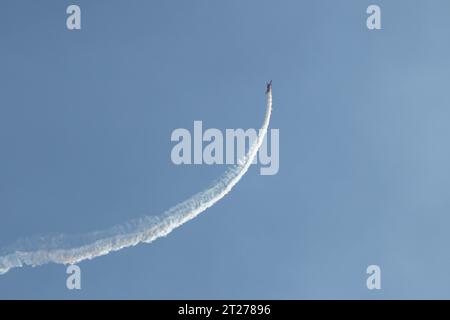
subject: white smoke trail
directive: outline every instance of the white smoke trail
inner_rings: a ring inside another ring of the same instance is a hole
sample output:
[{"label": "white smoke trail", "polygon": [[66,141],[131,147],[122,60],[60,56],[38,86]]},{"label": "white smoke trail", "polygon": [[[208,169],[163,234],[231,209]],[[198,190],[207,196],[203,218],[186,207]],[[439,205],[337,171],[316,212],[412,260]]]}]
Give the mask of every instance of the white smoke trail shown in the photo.
[{"label": "white smoke trail", "polygon": [[[218,181],[205,190],[196,194],[187,200],[171,208],[159,216],[148,216],[131,221],[123,225],[117,226],[105,231],[97,231],[86,235],[76,236],[57,235],[30,239],[26,239],[14,245],[9,249],[2,250],[0,258],[0,274],[4,274],[13,268],[26,265],[35,266],[42,265],[47,263],[74,264],[87,259],[91,259],[141,243],[150,243],[156,239],[167,235],[175,229],[195,217],[220,200],[236,185],[249,168],[265,138],[270,121],[272,106],[272,94],[270,90],[266,93],[266,111],[264,121],[257,138],[250,147],[248,153],[234,166],[229,168]],[[31,249],[25,249],[28,245]]]}]

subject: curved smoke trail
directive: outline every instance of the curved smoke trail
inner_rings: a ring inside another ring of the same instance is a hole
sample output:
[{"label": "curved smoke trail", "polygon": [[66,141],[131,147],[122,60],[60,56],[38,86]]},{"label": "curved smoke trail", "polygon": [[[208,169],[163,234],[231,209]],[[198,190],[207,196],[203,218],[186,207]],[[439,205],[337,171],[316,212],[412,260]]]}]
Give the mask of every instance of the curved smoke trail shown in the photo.
[{"label": "curved smoke trail", "polygon": [[156,239],[167,235],[175,229],[195,217],[220,200],[236,185],[249,168],[265,138],[270,121],[272,106],[272,94],[270,88],[266,94],[266,111],[264,121],[257,138],[250,147],[248,152],[243,158],[239,160],[237,165],[230,167],[212,186],[171,208],[159,216],[146,216],[112,228],[108,230],[93,232],[85,235],[77,236],[57,235],[26,239],[19,242],[8,249],[3,249],[0,258],[0,274],[4,274],[13,268],[26,265],[37,266],[52,262],[62,264],[74,264],[87,259],[91,259],[141,243],[150,243]]}]

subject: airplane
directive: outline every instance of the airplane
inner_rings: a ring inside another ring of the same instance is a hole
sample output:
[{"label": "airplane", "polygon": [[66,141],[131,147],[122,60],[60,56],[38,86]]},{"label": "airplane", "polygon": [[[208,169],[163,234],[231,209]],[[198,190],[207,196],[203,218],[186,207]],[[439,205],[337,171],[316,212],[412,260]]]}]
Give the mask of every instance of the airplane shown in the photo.
[{"label": "airplane", "polygon": [[269,81],[271,82],[268,82],[266,86],[267,86],[266,89],[266,94],[270,92],[271,92],[272,88],[272,80]]}]

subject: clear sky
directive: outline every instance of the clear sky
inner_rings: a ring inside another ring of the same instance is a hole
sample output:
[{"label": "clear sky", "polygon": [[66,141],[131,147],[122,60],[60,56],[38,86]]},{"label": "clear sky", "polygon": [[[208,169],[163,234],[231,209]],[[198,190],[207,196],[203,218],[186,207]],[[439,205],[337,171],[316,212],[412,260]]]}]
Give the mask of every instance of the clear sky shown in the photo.
[{"label": "clear sky", "polygon": [[[265,81],[273,79],[274,107],[271,128],[280,128],[280,170],[276,176],[262,176],[254,165],[227,198],[164,238],[79,264],[82,271],[82,290],[67,291],[65,266],[53,264],[15,269],[0,277],[0,298],[167,298],[282,298],[291,299],[314,298],[450,298],[450,255],[447,249],[450,239],[450,151],[448,147],[450,112],[449,86],[450,81],[449,0],[424,1],[347,0],[343,1],[256,0],[48,1],[1,0],[0,6],[0,248],[30,235],[54,233],[82,233],[106,228],[142,215],[157,215],[202,189],[226,170],[225,166],[176,166],[170,161],[171,133],[176,128],[192,129],[194,120],[201,120],[206,128],[258,128],[263,119]],[[82,9],[82,31],[66,30],[66,6],[77,3]],[[370,31],[366,28],[366,7],[373,2],[382,8],[382,30]],[[366,267],[374,263],[382,267],[381,291],[366,289]]]}]

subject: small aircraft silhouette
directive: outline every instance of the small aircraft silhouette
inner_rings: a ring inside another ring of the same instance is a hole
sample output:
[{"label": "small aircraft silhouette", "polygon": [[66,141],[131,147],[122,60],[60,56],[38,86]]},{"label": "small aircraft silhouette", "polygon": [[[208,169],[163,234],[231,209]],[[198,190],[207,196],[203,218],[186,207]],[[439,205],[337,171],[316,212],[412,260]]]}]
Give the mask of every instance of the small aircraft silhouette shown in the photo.
[{"label": "small aircraft silhouette", "polygon": [[267,83],[266,86],[266,94],[270,92],[271,92],[272,88],[272,80],[269,80],[271,81]]}]

